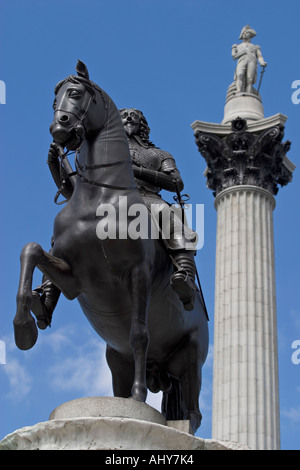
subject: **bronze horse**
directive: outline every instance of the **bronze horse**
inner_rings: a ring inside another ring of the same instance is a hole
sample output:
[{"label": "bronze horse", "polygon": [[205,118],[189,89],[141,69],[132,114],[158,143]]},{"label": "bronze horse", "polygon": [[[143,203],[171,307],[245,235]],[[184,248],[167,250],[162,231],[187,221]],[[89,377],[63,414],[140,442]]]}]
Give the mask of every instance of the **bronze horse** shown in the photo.
[{"label": "bronze horse", "polygon": [[[84,313],[95,330],[107,344],[106,357],[112,373],[114,395],[146,401],[147,388],[154,392],[163,391],[162,410],[167,419],[189,419],[195,432],[202,421],[198,403],[201,384],[201,371],[208,352],[208,330],[207,317],[198,291],[194,310],[187,312],[169,282],[174,268],[161,239],[118,237],[101,239],[96,234],[99,217],[99,207],[110,203],[119,214],[119,196],[126,196],[129,206],[143,203],[135,182],[126,134],[117,108],[110,97],[90,79],[85,65],[78,60],[77,75],[71,75],[57,85],[55,90],[54,119],[49,129],[55,141],[69,150],[80,149],[77,157],[80,173],[77,177],[72,197],[54,219],[54,243],[50,253],[45,252],[39,244],[31,242],[24,246],[21,253],[21,267],[19,288],[17,296],[17,312],[14,320],[15,340],[18,347],[25,350],[31,348],[37,340],[37,326],[31,313],[32,299],[32,276],[36,267],[71,300],[77,298]],[[117,226],[117,234],[124,233],[124,226]],[[127,225],[133,218],[128,215]]]}]

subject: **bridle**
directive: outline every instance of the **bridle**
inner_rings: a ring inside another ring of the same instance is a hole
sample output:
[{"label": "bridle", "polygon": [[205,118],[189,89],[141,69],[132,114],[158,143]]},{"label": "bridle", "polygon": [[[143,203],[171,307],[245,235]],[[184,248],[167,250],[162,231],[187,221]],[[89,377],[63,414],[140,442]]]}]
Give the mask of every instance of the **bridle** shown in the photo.
[{"label": "bridle", "polygon": [[[88,165],[82,164],[78,161],[78,157],[82,145],[82,141],[75,152],[75,167],[76,171],[71,171],[64,176],[67,178],[77,175],[81,182],[90,184],[91,185],[105,188],[119,190],[130,190],[137,189],[137,185],[122,186],[106,184],[107,183],[101,183],[86,177],[83,173],[87,170],[93,170],[111,167],[128,163],[132,163],[130,158],[109,163],[93,165]],[[70,111],[66,111],[60,108],[54,110],[54,114],[59,111],[64,113],[73,115],[78,121],[74,126],[75,133],[82,139],[84,135],[79,135],[78,130],[83,128],[85,134],[87,131],[84,122],[88,112],[93,96],[91,93],[86,107],[81,117],[80,117],[75,113]],[[60,202],[57,201],[64,188],[66,180],[63,177],[63,171],[62,166],[64,160],[68,162],[67,157],[69,150],[61,155],[59,168],[62,184],[55,196],[54,201],[58,206],[69,201],[67,199]],[[97,87],[105,106],[105,117],[104,122],[107,122],[107,112],[108,106],[104,95],[103,94],[101,89]]]},{"label": "bridle", "polygon": [[75,113],[71,111],[66,111],[60,108],[56,109],[55,108],[54,114],[55,116],[55,113],[60,112],[73,115],[77,120],[78,121],[75,125],[74,127],[76,133],[76,128],[79,128],[81,125],[86,133],[86,128],[84,122],[85,119],[87,115],[90,104],[92,99],[92,97],[91,93],[86,107],[81,117],[80,117]]}]

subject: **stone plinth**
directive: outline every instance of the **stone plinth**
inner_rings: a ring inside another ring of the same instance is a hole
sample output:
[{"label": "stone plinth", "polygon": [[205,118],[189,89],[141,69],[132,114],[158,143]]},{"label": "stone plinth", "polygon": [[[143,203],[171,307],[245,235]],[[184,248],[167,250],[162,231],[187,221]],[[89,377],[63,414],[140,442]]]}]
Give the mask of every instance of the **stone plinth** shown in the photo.
[{"label": "stone plinth", "polygon": [[64,403],[53,410],[48,420],[88,417],[96,417],[125,418],[136,419],[141,421],[152,422],[158,424],[167,425],[167,422],[163,415],[157,410],[147,404],[136,401],[130,398],[125,399],[118,397],[88,397],[77,399]]},{"label": "stone plinth", "polygon": [[[33,426],[23,428],[8,435],[0,442],[0,450],[139,450],[251,450],[246,446],[240,445],[239,443],[201,439],[179,429],[184,429],[185,422],[171,422],[169,426],[164,418],[158,411],[146,404],[136,402],[131,399],[105,397],[74,400],[58,407],[51,413],[49,421],[39,423]],[[94,416],[82,416],[89,413]],[[131,412],[133,417],[128,417]],[[173,425],[178,426],[177,430]],[[120,416],[123,412],[125,416]]]},{"label": "stone plinth", "polygon": [[235,93],[227,102],[224,109],[224,116],[222,124],[227,124],[238,117],[242,118],[250,122],[264,119],[264,111],[262,102],[260,96],[250,93],[242,92],[244,93]]}]

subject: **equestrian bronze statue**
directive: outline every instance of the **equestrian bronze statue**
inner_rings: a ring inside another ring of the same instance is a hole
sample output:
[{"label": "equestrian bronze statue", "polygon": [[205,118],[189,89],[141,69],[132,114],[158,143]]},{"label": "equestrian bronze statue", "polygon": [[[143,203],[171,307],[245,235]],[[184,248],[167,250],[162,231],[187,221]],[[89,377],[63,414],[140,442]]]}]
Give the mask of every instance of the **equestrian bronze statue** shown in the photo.
[{"label": "equestrian bronze statue", "polygon": [[[196,268],[194,260],[195,248],[197,241],[197,234],[187,226],[183,209],[176,211],[176,207],[164,201],[160,194],[162,189],[176,193],[175,200],[182,198],[180,193],[183,188],[183,182],[173,157],[167,152],[156,147],[149,139],[150,129],[147,121],[143,113],[136,109],[120,109],[123,124],[127,135],[135,179],[141,195],[146,206],[154,217],[160,213],[164,222],[160,228],[163,233],[166,247],[176,269],[170,280],[172,286],[182,301],[186,310],[193,310],[196,290],[195,281]],[[51,143],[47,162],[54,180],[58,188],[55,200],[61,195],[66,199],[58,204],[64,203],[71,198],[75,184],[74,175],[76,175],[65,156],[62,148],[55,143]],[[51,324],[52,316],[60,294],[60,290],[44,276],[42,285],[33,291],[33,301],[32,310],[38,320],[38,326],[43,329]]]},{"label": "equestrian bronze statue", "polygon": [[[166,242],[159,226],[160,237],[151,237],[152,217],[143,196],[137,176],[139,165],[133,162],[126,133],[118,110],[109,96],[97,85],[90,80],[86,66],[78,60],[77,73],[58,83],[55,89],[54,118],[50,128],[54,141],[51,152],[54,159],[56,150],[76,151],[76,177],[72,172],[64,153],[60,154],[60,175],[64,174],[66,183],[60,193],[69,192],[66,204],[55,218],[51,251],[46,253],[38,243],[28,243],[22,248],[20,280],[17,298],[17,310],[14,320],[15,340],[18,347],[24,350],[31,348],[37,340],[38,330],[32,313],[36,300],[42,305],[47,293],[43,292],[44,300],[40,300],[39,293],[32,291],[33,270],[38,267],[51,287],[47,297],[55,304],[61,291],[69,300],[77,299],[85,315],[97,333],[107,343],[106,356],[112,374],[114,395],[145,402],[148,388],[154,392],[163,391],[162,410],[167,419],[189,419],[195,432],[202,420],[198,402],[201,385],[201,371],[208,352],[208,334],[207,315],[200,289],[194,284],[191,299],[181,299],[181,278],[177,284],[175,273],[186,280],[180,271],[184,270],[176,256],[172,259],[167,244],[172,252],[172,235]],[[138,236],[130,230],[135,223],[133,211],[137,206],[147,219],[148,236]],[[47,325],[47,319],[37,317],[37,323],[42,329]],[[122,205],[125,200],[128,208],[125,219]],[[184,250],[180,246],[183,259]],[[111,221],[113,230],[108,226]]]}]

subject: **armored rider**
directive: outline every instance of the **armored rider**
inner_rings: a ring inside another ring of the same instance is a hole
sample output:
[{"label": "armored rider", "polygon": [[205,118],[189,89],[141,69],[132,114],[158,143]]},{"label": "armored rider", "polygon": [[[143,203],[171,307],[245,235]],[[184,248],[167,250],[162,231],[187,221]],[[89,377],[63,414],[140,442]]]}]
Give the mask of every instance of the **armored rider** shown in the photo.
[{"label": "armored rider", "polygon": [[[151,214],[155,216],[155,211],[162,214],[160,220],[165,221],[160,228],[167,249],[176,268],[170,280],[172,286],[179,296],[186,310],[193,310],[196,290],[195,278],[196,270],[194,258],[197,239],[197,234],[187,227],[182,218],[183,213],[175,210],[159,194],[161,190],[165,190],[180,194],[183,188],[183,182],[173,157],[167,152],[156,147],[149,139],[150,128],[142,112],[136,109],[121,109],[120,114],[127,135],[136,182],[144,202]],[[39,328],[43,329],[50,325],[53,312],[61,292],[43,275],[42,285],[33,291],[33,303],[32,310],[36,317]],[[72,196],[73,187],[58,160],[58,150],[55,144],[51,144],[47,162],[54,180],[59,189],[58,193],[68,199]]]},{"label": "armored rider", "polygon": [[197,234],[188,228],[181,211],[177,211],[161,197],[160,190],[166,190],[179,195],[183,188],[183,182],[174,159],[171,154],[156,147],[149,139],[150,128],[145,117],[142,112],[136,109],[120,109],[121,117],[127,135],[133,166],[133,170],[137,185],[145,204],[154,218],[158,212],[162,214],[162,224],[160,228],[168,251],[174,263],[176,269],[170,280],[172,286],[179,296],[186,310],[194,309],[195,285],[195,275],[196,271],[194,259]]}]

